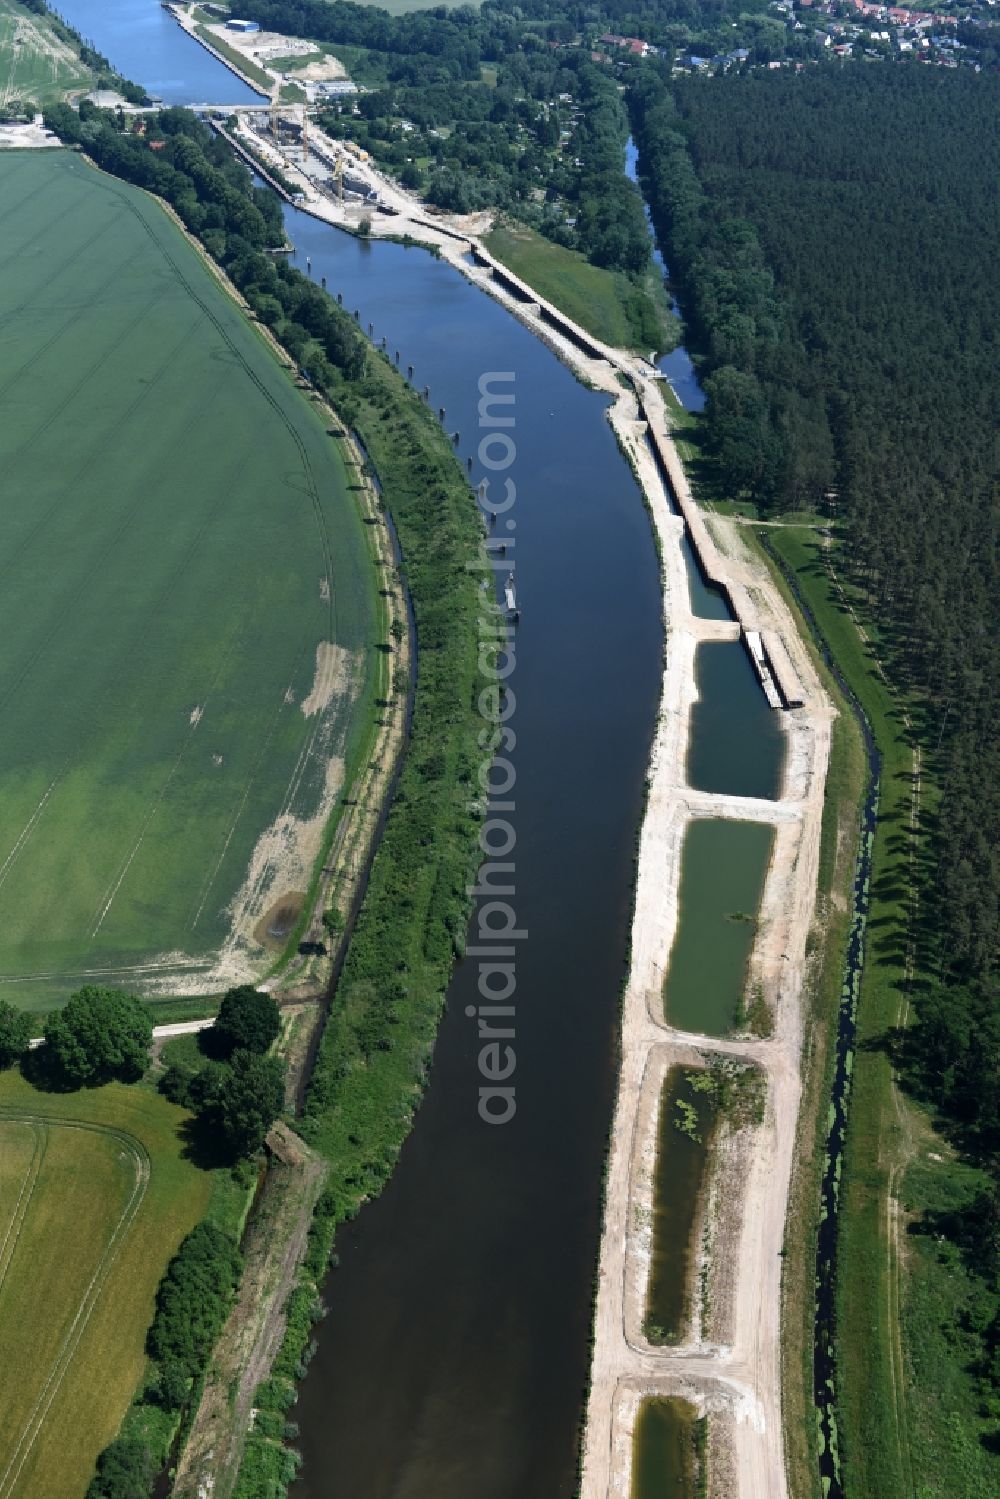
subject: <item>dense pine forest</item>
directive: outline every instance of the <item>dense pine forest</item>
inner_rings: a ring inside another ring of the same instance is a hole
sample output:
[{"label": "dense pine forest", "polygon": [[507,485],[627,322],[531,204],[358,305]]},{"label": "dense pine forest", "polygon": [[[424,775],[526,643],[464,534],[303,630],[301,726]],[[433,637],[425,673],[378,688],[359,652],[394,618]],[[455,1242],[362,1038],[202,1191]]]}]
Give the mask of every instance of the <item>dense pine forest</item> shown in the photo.
[{"label": "dense pine forest", "polygon": [[813,506],[831,518],[842,541],[841,556],[898,685],[913,706],[914,731],[941,797],[931,824],[921,895],[913,1023],[904,1036],[887,1036],[908,1087],[931,1104],[956,1151],[993,1181],[924,1225],[945,1236],[962,1256],[973,1287],[964,1313],[984,1443],[996,1450],[1000,1392],[1000,1185],[1000,998],[997,987],[1000,929],[1000,658],[994,634],[999,607],[997,473],[1000,222],[1000,78],[902,67],[850,67],[668,82],[650,69],[633,92],[633,114],[645,181],[706,378],[709,454],[717,482],[731,495],[752,498],[767,514]]}]

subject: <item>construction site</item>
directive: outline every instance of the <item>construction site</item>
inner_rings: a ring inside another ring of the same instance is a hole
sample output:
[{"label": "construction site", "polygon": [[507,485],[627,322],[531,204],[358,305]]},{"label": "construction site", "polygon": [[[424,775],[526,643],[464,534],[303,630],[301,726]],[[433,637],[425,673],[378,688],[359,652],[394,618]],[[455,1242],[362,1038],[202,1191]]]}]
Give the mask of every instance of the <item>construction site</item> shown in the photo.
[{"label": "construction site", "polygon": [[275,102],[268,107],[252,108],[238,113],[235,133],[224,127],[217,113],[210,122],[227,137],[256,170],[269,177],[281,195],[301,206],[316,195],[340,209],[352,207],[394,213],[399,210],[386,202],[380,189],[384,180],[371,168],[369,154],[350,142],[332,141],[309,117],[306,105],[282,105]]}]

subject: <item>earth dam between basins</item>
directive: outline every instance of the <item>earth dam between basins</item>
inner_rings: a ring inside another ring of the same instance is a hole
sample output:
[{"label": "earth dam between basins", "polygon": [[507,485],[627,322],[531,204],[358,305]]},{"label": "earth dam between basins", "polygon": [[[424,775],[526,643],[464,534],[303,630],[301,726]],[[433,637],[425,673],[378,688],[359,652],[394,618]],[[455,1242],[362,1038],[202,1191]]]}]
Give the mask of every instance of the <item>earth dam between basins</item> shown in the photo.
[{"label": "earth dam between basins", "polygon": [[[514,461],[505,474],[517,487],[505,534],[520,607],[513,691],[514,907],[517,915],[515,1116],[501,1128],[480,1119],[477,1021],[478,968],[472,955],[455,968],[427,1094],[389,1186],[337,1239],[338,1266],[324,1288],[328,1313],[294,1413],[304,1462],[296,1499],[346,1495],[361,1499],[568,1499],[576,1486],[599,1238],[602,1173],[616,1080],[616,1044],[630,920],[633,865],[661,680],[662,602],[656,553],[642,497],[604,416],[608,398],[586,390],[524,326],[450,267],[421,250],[354,240],[288,207],[285,217],[299,267],[306,266],[394,351],[458,438],[457,455],[479,481],[480,421],[481,380],[512,394]],[[204,100],[206,53],[185,36],[165,67],[158,28],[146,24],[157,0],[63,0],[62,11],[125,71],[151,89],[169,73],[171,102]],[[759,699],[739,692],[714,706],[707,732],[746,745],[759,727]],[[692,598],[698,614],[724,615],[722,602],[693,577]],[[741,647],[733,644],[733,672],[753,675]],[[115,45],[118,27],[129,34],[127,57]],[[178,57],[198,71],[187,89]]]}]

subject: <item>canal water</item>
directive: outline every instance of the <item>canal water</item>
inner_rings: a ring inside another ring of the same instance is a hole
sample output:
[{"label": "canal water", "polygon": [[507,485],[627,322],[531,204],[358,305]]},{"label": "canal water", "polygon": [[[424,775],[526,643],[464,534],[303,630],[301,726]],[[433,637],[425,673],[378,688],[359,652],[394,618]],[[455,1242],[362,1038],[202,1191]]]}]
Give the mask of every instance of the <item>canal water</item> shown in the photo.
[{"label": "canal water", "polygon": [[663,991],[666,1020],[680,1029],[718,1036],[728,1034],[737,1023],[745,997],[747,965],[757,928],[758,910],[775,834],[769,824],[700,819],[688,825],[682,852],[678,929],[669,960]]},{"label": "canal water", "polygon": [[[389,1186],[337,1239],[340,1263],[323,1290],[329,1313],[318,1329],[318,1349],[294,1412],[304,1464],[297,1499],[349,1494],[359,1499],[567,1499],[575,1491],[579,1432],[588,1375],[591,1300],[599,1240],[601,1176],[614,1095],[619,996],[626,968],[635,848],[660,685],[662,638],[660,583],[648,516],[604,416],[606,398],[582,388],[556,358],[498,304],[424,250],[355,240],[290,208],[285,212],[298,266],[321,279],[400,361],[458,437],[458,455],[477,483],[481,379],[502,376],[514,393],[514,505],[506,518],[521,614],[515,676],[514,903],[525,938],[517,949],[515,1118],[502,1128],[482,1122],[478,1112],[478,1038],[465,1009],[478,999],[474,961],[457,965],[436,1047],[431,1084]],[[173,102],[232,99],[236,79],[206,80],[208,54],[174,27],[155,0],[60,0],[66,16],[128,75]],[[757,732],[759,702],[741,698],[724,720],[743,746]]]},{"label": "canal water", "polygon": [[586,390],[505,310],[427,252],[351,239],[289,208],[286,222],[300,268],[307,264],[388,347],[459,436],[459,459],[476,454],[480,376],[514,371],[515,564],[519,605],[516,676],[516,910],[528,937],[519,950],[516,999],[517,1115],[500,1129],[477,1117],[477,1035],[464,1010],[477,1001],[475,962],[457,967],[438,1041],[431,1085],[387,1190],[337,1239],[340,1264],[326,1288],[329,1315],[318,1329],[319,1348],[295,1412],[305,1464],[296,1494],[314,1499],[339,1492],[380,1499],[552,1498],[575,1490],[578,1427],[587,1374],[591,1292],[598,1245],[601,1167],[613,1098],[618,997],[625,970],[633,855],[658,694],[662,640],[657,566],[646,511],[604,416],[605,398]]},{"label": "canal water", "polygon": [[88,42],[109,59],[124,77],[145,87],[150,96],[170,105],[193,103],[245,104],[262,102],[263,96],[253,90],[195,40],[186,34],[171,14],[156,0],[55,0],[53,8]]}]

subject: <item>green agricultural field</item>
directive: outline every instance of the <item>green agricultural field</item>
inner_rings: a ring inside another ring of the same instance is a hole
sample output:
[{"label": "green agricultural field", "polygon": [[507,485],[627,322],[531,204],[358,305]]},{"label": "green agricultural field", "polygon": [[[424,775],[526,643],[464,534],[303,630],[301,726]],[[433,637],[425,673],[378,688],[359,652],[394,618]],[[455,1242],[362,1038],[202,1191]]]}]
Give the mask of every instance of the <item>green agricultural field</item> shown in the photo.
[{"label": "green agricultural field", "polygon": [[50,1499],[83,1495],[99,1451],[114,1434],[144,1369],[144,1337],[153,1314],[156,1286],[173,1251],[206,1210],[212,1178],[183,1159],[179,1127],[186,1115],[148,1088],[116,1085],[70,1096],[39,1093],[14,1074],[0,1076],[0,1367],[11,1376],[0,1381],[0,1496],[4,1499]]},{"label": "green agricultural field", "polygon": [[336,445],[304,393],[163,209],[139,191],[101,174],[72,152],[46,151],[0,157],[4,228],[0,251],[0,470],[4,475],[0,547],[0,995],[29,1008],[50,1007],[88,977],[149,993],[204,993],[268,965],[293,924],[342,794],[343,766],[363,740],[374,707],[376,598],[371,549]]},{"label": "green agricultural field", "polygon": [[94,76],[69,46],[57,36],[46,18],[33,14],[15,0],[0,0],[0,107],[17,100],[38,102],[65,98],[70,92],[90,90],[94,85]]}]

